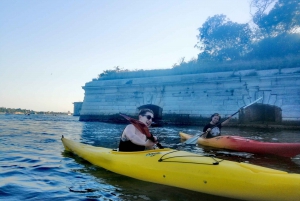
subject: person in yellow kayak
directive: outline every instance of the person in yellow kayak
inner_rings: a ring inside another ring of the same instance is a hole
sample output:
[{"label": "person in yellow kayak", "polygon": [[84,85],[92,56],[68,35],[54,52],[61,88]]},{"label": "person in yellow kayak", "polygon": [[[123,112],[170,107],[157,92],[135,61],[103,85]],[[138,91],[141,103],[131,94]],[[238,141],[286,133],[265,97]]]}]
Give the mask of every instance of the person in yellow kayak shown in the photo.
[{"label": "person in yellow kayak", "polygon": [[[133,124],[128,124],[125,128],[121,136],[120,142],[119,145],[119,151],[125,151],[129,152],[134,151],[142,151],[146,149],[153,149],[155,143],[148,139],[147,139],[146,135],[136,128]],[[150,127],[151,126],[154,115],[153,111],[149,109],[142,109],[139,113],[139,121],[143,123],[148,127]],[[156,136],[155,138],[154,136],[155,140],[157,140]]]},{"label": "person in yellow kayak", "polygon": [[218,113],[214,113],[211,117],[211,122],[204,126],[203,130],[204,134],[201,136],[204,138],[211,138],[216,137],[221,135],[221,128],[230,121],[231,116],[228,117],[225,121],[221,122],[221,117]]}]

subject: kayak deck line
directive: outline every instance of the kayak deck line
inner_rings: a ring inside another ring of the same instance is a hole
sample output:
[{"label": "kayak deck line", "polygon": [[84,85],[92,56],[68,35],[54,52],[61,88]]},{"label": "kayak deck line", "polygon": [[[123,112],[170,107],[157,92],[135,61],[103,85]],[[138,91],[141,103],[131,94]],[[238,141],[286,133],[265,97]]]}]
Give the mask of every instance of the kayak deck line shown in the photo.
[{"label": "kayak deck line", "polygon": [[[246,200],[269,201],[290,201],[299,200],[300,194],[300,174],[290,173],[247,163],[230,161],[196,154],[190,152],[171,149],[163,149],[140,151],[131,153],[114,151],[108,148],[94,146],[77,142],[64,138],[61,139],[66,151],[70,151],[94,165],[118,174],[140,180],[204,193],[231,198]],[[211,165],[217,161],[217,165]]]},{"label": "kayak deck line", "polygon": [[[180,152],[178,150],[168,149],[170,148],[166,148],[162,149],[155,149],[151,150],[151,153],[149,153],[148,154],[149,150],[141,151],[138,152],[141,153],[148,153],[146,156],[153,156],[157,154],[159,154],[163,151],[164,152],[168,152],[163,155],[162,155],[160,159],[158,159],[158,162],[168,162],[187,163],[195,164],[210,165],[219,165],[220,162],[224,160],[223,159],[217,160],[214,157],[201,155],[192,154],[194,155],[176,156],[172,156],[165,158],[163,158],[167,156],[168,155],[176,152]],[[176,158],[180,158],[182,157],[206,157],[210,158],[214,160],[214,162],[210,163],[203,163],[187,161],[168,161],[168,159]],[[117,150],[118,149],[113,149],[112,152],[114,154],[123,154],[125,153]],[[124,152],[127,154],[131,154],[135,155],[137,153],[135,152]],[[64,137],[63,134],[61,139],[65,138]],[[169,152],[170,151],[172,152]]]},{"label": "kayak deck line", "polygon": [[[198,154],[190,153],[190,155],[180,155],[168,156],[167,158],[163,158],[169,155],[170,155],[181,151],[168,148],[148,150],[135,152],[123,152],[106,148],[98,147],[96,147],[102,150],[104,149],[109,151],[106,153],[109,153],[113,155],[130,155],[145,154],[146,157],[151,157],[162,154],[158,160],[157,158],[157,162],[161,163],[165,162],[170,163],[178,163],[208,165],[219,165],[222,161],[226,161],[226,160],[213,157],[213,156],[200,155]],[[285,171],[267,168],[242,162],[234,162],[236,163],[240,166],[251,171],[251,172],[258,173],[289,174],[289,173]],[[191,157],[193,158],[197,158],[212,159],[212,161],[208,162],[195,162],[191,161]],[[173,158],[184,159],[190,159],[185,161],[179,160],[168,160],[171,159],[175,159]],[[66,150],[73,152],[69,147],[65,147]],[[91,145],[85,144],[81,144],[84,146],[92,147]],[[61,139],[65,138],[64,137],[63,135]]]},{"label": "kayak deck line", "polygon": [[[178,150],[174,150],[174,151],[166,153],[163,155],[161,157],[158,161],[159,162],[170,162],[187,163],[195,164],[210,165],[220,165],[218,164],[224,160],[222,159],[219,160],[221,161],[216,160],[214,157],[198,155],[193,155],[177,156],[171,156],[166,158],[162,158],[169,154],[171,154],[175,152],[178,152]],[[210,163],[212,164],[208,163],[203,163],[195,162],[191,162],[185,161],[187,162],[179,161],[168,161],[166,160],[176,158],[180,158],[183,157],[207,157],[211,158],[216,162]]]},{"label": "kayak deck line", "polygon": [[[163,148],[165,149],[157,149],[141,151],[138,151],[138,153],[147,153],[146,156],[154,156],[158,154],[162,154],[162,152],[165,152],[157,162],[168,162],[187,163],[195,164],[210,165],[217,165],[224,160],[222,159],[216,160],[216,158],[212,156],[199,155],[193,154],[195,155],[186,155],[182,156],[178,155],[166,157],[166,156],[180,151],[176,150],[170,149]],[[172,161],[168,159],[179,158],[184,158],[186,157],[196,157],[209,158],[213,159],[213,162],[211,163],[203,163],[188,161]],[[136,155],[137,152],[124,152],[113,149],[112,154],[123,154],[125,153],[129,155],[131,154]],[[150,153],[148,152],[151,151]],[[167,158],[164,158],[165,157]]]},{"label": "kayak deck line", "polygon": [[[116,154],[122,154],[126,153],[130,155],[130,154],[134,155],[138,152],[136,151],[135,153],[134,151],[130,152],[118,151],[117,149],[113,149],[113,153]],[[167,152],[172,150],[174,150],[169,148],[166,148],[162,149],[154,149],[150,151],[154,153],[159,153],[163,151],[163,152]],[[149,150],[145,150],[143,151],[138,151],[140,153],[149,153]]]}]

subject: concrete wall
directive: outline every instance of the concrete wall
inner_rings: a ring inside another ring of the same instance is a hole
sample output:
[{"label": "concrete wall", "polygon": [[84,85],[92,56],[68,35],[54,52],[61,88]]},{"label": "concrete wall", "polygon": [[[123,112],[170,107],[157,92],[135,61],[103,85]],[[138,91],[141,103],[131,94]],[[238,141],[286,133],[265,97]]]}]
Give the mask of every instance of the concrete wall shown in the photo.
[{"label": "concrete wall", "polygon": [[[138,108],[142,107],[146,105],[160,108],[161,113],[158,121],[171,124],[178,124],[180,120],[182,124],[197,124],[202,125],[212,113],[218,112],[224,117],[234,113],[241,107],[248,104],[260,97],[263,97],[262,104],[276,106],[282,110],[282,122],[296,123],[298,125],[300,121],[300,67],[298,68],[267,70],[261,71],[249,70],[229,72],[194,74],[172,76],[152,77],[129,79],[105,80],[97,80],[86,83],[84,87],[85,95],[80,114],[80,120],[85,121],[93,120],[106,121],[122,121],[118,117],[118,113],[124,113],[133,116],[137,116]],[[238,122],[239,115],[235,115],[236,121]]]},{"label": "concrete wall", "polygon": [[83,102],[75,102],[73,103],[74,105],[73,116],[80,116],[80,111],[82,107]]}]

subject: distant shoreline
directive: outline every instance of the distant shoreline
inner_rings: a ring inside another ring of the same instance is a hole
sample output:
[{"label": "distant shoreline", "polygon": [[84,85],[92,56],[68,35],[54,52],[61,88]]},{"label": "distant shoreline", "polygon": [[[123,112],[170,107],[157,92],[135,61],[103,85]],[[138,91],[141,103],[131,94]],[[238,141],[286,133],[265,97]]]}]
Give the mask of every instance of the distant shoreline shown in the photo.
[{"label": "distant shoreline", "polygon": [[73,114],[71,113],[10,113],[0,112],[0,115],[60,115],[73,116]]}]

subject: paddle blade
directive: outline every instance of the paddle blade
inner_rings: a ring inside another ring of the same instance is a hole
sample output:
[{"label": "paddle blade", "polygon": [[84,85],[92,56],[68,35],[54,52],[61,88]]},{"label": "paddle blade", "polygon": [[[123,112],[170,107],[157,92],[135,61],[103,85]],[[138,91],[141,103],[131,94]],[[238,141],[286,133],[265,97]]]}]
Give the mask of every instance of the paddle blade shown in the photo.
[{"label": "paddle blade", "polygon": [[151,138],[152,134],[149,131],[148,127],[142,122],[138,120],[132,118],[126,115],[122,114],[119,114],[122,116],[135,126],[139,131],[145,135],[146,135],[147,138]]},{"label": "paddle blade", "polygon": [[263,97],[261,97],[259,98],[247,105],[243,107],[242,108],[244,109],[248,107],[261,100]]},{"label": "paddle blade", "polygon": [[182,143],[187,144],[196,144],[198,140],[198,139],[201,135],[202,134],[197,134],[195,135],[191,138],[187,140],[184,142]]}]

